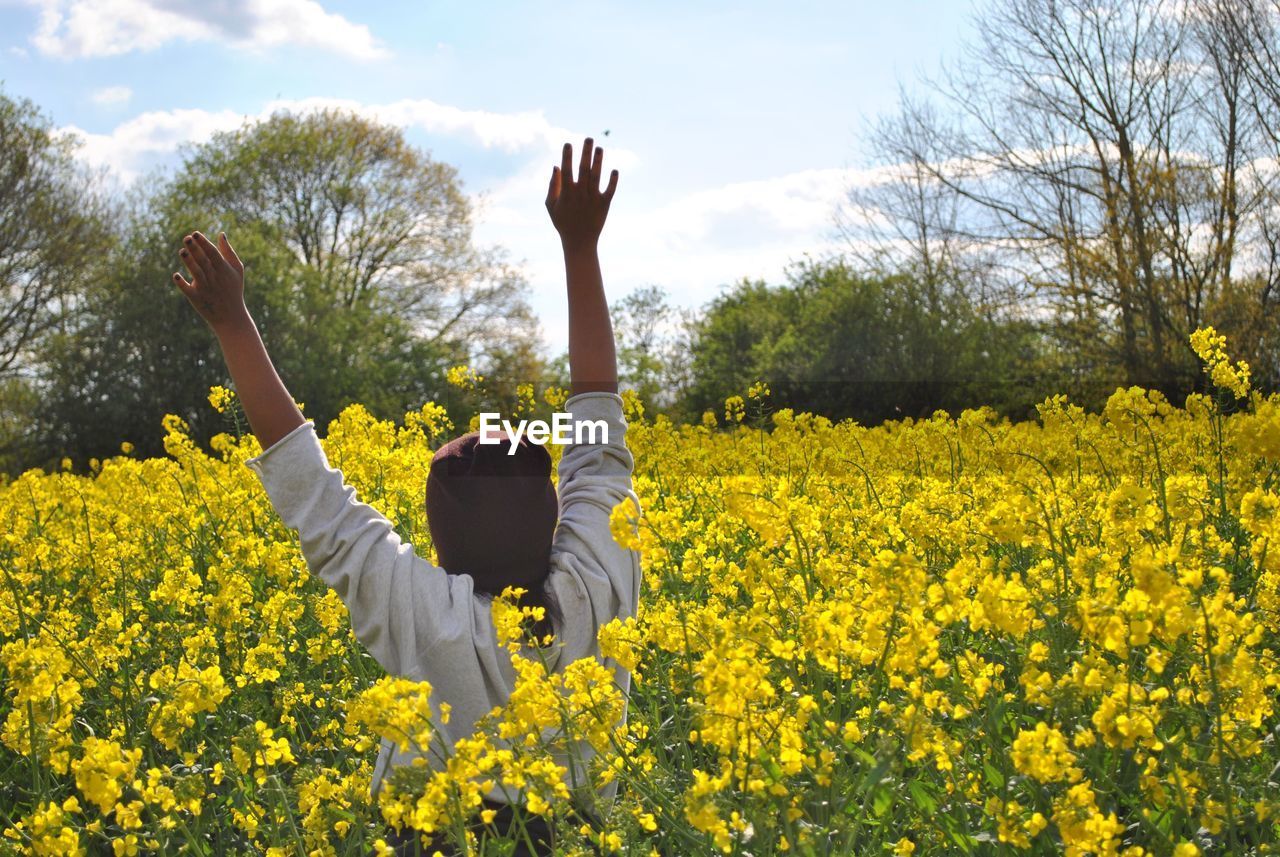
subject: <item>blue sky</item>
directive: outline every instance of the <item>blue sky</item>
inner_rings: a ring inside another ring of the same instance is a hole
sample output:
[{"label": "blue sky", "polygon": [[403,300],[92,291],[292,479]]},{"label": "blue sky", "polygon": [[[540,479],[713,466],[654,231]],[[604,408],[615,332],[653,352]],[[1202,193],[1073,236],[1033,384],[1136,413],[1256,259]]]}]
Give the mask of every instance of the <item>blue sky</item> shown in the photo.
[{"label": "blue sky", "polygon": [[843,189],[864,174],[863,123],[895,105],[899,83],[911,85],[945,58],[958,58],[970,30],[971,2],[741,2],[553,3],[309,0],[0,0],[0,80],[7,95],[31,98],[60,126],[85,139],[80,155],[126,183],[143,172],[176,164],[178,146],[283,106],[292,109],[337,102],[402,126],[410,140],[455,167],[477,207],[476,241],[503,246],[524,270],[549,349],[564,350],[565,311],[559,247],[541,201],[561,144],[591,135],[605,148],[606,167],[621,170],[620,184],[600,246],[607,289],[612,299],[652,282],[665,287],[676,305],[697,307],[744,276],[781,282],[787,262],[839,247],[832,219]]}]

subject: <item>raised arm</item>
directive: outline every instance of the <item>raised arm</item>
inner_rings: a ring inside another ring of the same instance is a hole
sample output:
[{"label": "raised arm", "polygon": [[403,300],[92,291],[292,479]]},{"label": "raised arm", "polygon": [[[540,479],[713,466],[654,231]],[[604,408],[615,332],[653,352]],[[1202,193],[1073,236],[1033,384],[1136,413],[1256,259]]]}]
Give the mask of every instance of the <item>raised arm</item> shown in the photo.
[{"label": "raised arm", "polygon": [[560,236],[565,259],[569,310],[569,356],[572,394],[618,391],[615,343],[602,281],[597,245],[618,180],[618,170],[612,171],[607,188],[602,193],[600,186],[603,164],[603,148],[593,148],[592,138],[585,138],[577,182],[573,177],[573,155],[571,143],[564,144],[561,167],[554,167],[546,200],[546,207]]},{"label": "raised arm", "polygon": [[199,314],[210,326],[218,340],[228,369],[250,425],[262,448],[266,450],[306,421],[278,375],[244,301],[244,267],[223,232],[217,247],[199,231],[185,236],[179,254],[192,278],[189,282],[179,273],[173,273],[173,280]]},{"label": "raised arm", "polygon": [[[341,472],[331,466],[311,422],[305,420],[278,376],[243,301],[243,266],[223,234],[217,247],[199,232],[186,236],[180,254],[193,280],[174,274],[173,280],[216,334],[249,422],[264,451],[244,463],[258,475],[283,524],[298,531],[301,551],[311,572],[336,591],[349,609],[352,631],[389,673],[430,680],[443,697],[484,699],[483,690],[505,667],[477,647],[473,637],[493,634],[488,608],[472,597],[470,578],[452,576],[418,556],[381,512],[360,500]],[[440,664],[452,665],[441,673]]]},{"label": "raised arm", "polygon": [[635,517],[640,515],[639,499],[632,487],[633,458],[624,441],[627,426],[618,389],[615,345],[596,248],[619,177],[615,169],[604,192],[599,191],[603,154],[586,138],[576,183],[572,177],[573,146],[565,144],[561,166],[553,169],[546,205],[561,239],[565,257],[569,308],[569,348],[572,394],[564,405],[575,421],[603,422],[608,430],[600,438],[577,440],[565,449],[559,464],[560,515],[551,549],[557,566],[565,573],[553,575],[552,584],[561,607],[579,618],[564,627],[561,638],[571,659],[598,653],[597,628],[615,617],[635,616],[640,588],[639,554],[618,545],[610,530],[610,511],[629,498]]}]

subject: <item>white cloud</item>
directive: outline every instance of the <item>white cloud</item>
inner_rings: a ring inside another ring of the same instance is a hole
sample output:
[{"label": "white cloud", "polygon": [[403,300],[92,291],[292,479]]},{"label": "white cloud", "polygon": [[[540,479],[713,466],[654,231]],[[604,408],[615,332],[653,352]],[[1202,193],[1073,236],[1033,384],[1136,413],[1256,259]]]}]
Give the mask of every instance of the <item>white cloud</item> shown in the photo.
[{"label": "white cloud", "polygon": [[[741,182],[689,192],[643,210],[627,205],[628,189],[645,180],[638,173],[639,159],[633,152],[606,148],[606,170],[618,168],[621,174],[618,193],[606,232],[625,232],[634,236],[627,244],[638,249],[634,263],[641,268],[655,271],[668,269],[671,255],[698,252],[708,245],[745,259],[801,238],[811,247],[815,236],[832,231],[833,214],[851,182],[864,180],[854,171],[837,168],[806,170],[761,180]],[[541,206],[529,204],[543,200],[552,164],[558,163],[558,146],[485,195],[484,223],[508,229],[551,227]],[[745,272],[755,267],[749,264],[741,267]]]},{"label": "white cloud", "polygon": [[[301,114],[324,109],[349,110],[368,119],[402,128],[415,128],[436,136],[468,138],[482,147],[510,153],[527,153],[534,165],[551,157],[557,163],[564,141],[581,141],[581,135],[551,124],[539,109],[517,113],[493,113],[487,110],[468,110],[417,97],[381,105],[367,105],[354,101],[318,97],[268,102],[256,115],[238,114],[231,110],[156,110],[137,115],[104,134],[89,133],[71,124],[62,130],[81,139],[80,158],[92,166],[104,166],[121,181],[127,183],[186,143],[201,142],[220,130],[232,130],[251,122],[260,122],[278,111]],[[635,153],[612,149],[611,159],[622,168],[635,162]],[[507,183],[521,187],[533,174],[521,174]],[[541,179],[544,195],[550,169]]]},{"label": "white cloud", "polygon": [[[270,101],[255,115],[244,115],[228,110],[214,112],[200,109],[183,109],[145,112],[130,119],[104,134],[89,133],[70,125],[62,130],[81,138],[80,158],[96,167],[105,167],[122,181],[130,181],[146,168],[176,151],[184,143],[207,140],[214,132],[232,130],[248,122],[260,121],[279,111],[305,113],[326,109],[346,110],[381,123],[420,130],[430,135],[466,138],[486,149],[496,149],[509,154],[527,153],[539,163],[551,156],[558,161],[560,146],[567,140],[580,140],[581,136],[551,124],[540,111],[505,113],[464,109],[424,99],[408,99],[374,106],[349,100],[322,98]],[[615,149],[613,156],[620,167],[635,162],[635,155]],[[543,194],[547,177],[543,174]]]},{"label": "white cloud", "polygon": [[61,132],[78,137],[82,143],[76,154],[92,167],[105,168],[123,182],[133,181],[146,167],[153,165],[162,156],[172,153],[185,143],[207,138],[216,132],[238,128],[246,118],[230,110],[213,113],[202,109],[146,112],[119,125],[108,134],[88,133],[75,126],[64,126]]},{"label": "white cloud", "polygon": [[94,103],[105,106],[120,105],[126,103],[132,98],[133,92],[128,86],[110,86],[98,90],[92,93],[90,97]]},{"label": "white cloud", "polygon": [[[655,283],[665,288],[674,305],[697,308],[743,277],[780,283],[789,263],[843,248],[832,236],[834,212],[850,186],[884,180],[887,170],[815,169],[667,195],[658,178],[648,175],[641,154],[597,140],[605,149],[605,168],[621,170],[620,184],[600,246],[608,294],[613,301],[642,285]],[[554,352],[565,348],[566,322],[563,263],[553,228],[542,205],[552,166],[558,164],[564,141],[579,146],[583,135],[553,124],[539,111],[504,113],[463,109],[422,99],[374,105],[318,98],[270,103],[252,117],[230,111],[180,110],[146,112],[103,134],[87,134],[74,128],[63,129],[82,137],[81,157],[128,181],[147,166],[170,158],[183,143],[206,140],[213,133],[267,118],[278,109],[300,113],[327,108],[347,109],[379,122],[472,141],[480,147],[513,155],[511,175],[473,195],[477,243],[503,245],[511,262],[522,265],[532,288],[531,304],[542,320],[545,342]]]},{"label": "white cloud", "polygon": [[315,0],[225,0],[215,3],[194,3],[187,0],[25,0],[40,10],[39,26],[30,41],[41,54],[67,59],[118,55],[134,51],[147,51],[178,39],[191,42],[216,41],[255,50],[290,44],[314,47],[362,59],[382,57],[386,53],[366,26],[354,23],[337,14],[328,12]]},{"label": "white cloud", "polygon": [[367,105],[356,101],[316,97],[307,99],[273,102],[268,104],[261,115],[265,117],[275,110],[302,112],[329,108],[347,110],[380,122],[406,128],[413,127],[430,134],[468,138],[488,149],[497,148],[509,154],[564,139],[565,131],[550,124],[540,110],[515,113],[497,113],[481,110],[469,110],[442,104],[426,99],[406,99],[382,105]]},{"label": "white cloud", "polygon": [[722,245],[728,237],[746,247],[756,245],[763,235],[774,239],[798,233],[808,235],[830,224],[833,211],[846,192],[850,176],[845,170],[832,168],[807,170],[767,179],[734,183],[688,194],[652,212],[652,226],[666,234],[666,246],[672,249],[693,246],[718,235]]},{"label": "white cloud", "polygon": [[[672,305],[697,308],[744,277],[780,284],[789,264],[811,254],[818,257],[841,250],[843,245],[832,237],[834,208],[850,184],[875,180],[876,173],[835,168],[806,170],[760,180],[740,182],[678,194],[648,206],[634,200],[645,195],[651,179],[645,173],[645,164],[633,153],[618,151],[615,156],[606,144],[605,169],[619,168],[620,183],[599,247],[608,298],[614,302],[641,285],[656,284],[664,288]],[[486,206],[477,214],[477,240],[506,246],[514,261],[522,261],[532,288],[531,304],[542,320],[545,345],[555,354],[567,347],[567,320],[563,261],[553,228],[542,205],[551,166],[558,161],[558,147],[485,195]]]}]

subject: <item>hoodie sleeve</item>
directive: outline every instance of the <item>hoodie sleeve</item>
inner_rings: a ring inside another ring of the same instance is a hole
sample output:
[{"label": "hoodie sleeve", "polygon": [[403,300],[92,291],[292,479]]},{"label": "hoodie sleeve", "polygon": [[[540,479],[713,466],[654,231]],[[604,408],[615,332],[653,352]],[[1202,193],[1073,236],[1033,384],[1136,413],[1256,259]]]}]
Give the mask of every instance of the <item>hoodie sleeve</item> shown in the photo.
[{"label": "hoodie sleeve", "polygon": [[554,587],[566,624],[561,636],[571,659],[597,653],[596,637],[599,627],[617,617],[635,616],[638,603],[641,571],[639,553],[619,546],[610,530],[610,515],[614,507],[628,499],[633,507],[631,514],[638,517],[642,508],[632,482],[634,458],[624,442],[627,428],[620,394],[605,392],[587,392],[569,398],[565,406],[573,425],[598,423],[604,430],[591,437],[586,431],[565,449],[558,466],[560,515],[552,546]]},{"label": "hoodie sleeve", "polygon": [[371,506],[360,501],[339,470],[330,466],[311,421],[307,421],[245,464],[258,475],[283,524],[298,531],[301,550],[308,567],[341,597],[348,609],[354,635],[390,674],[417,679],[441,679],[428,668],[430,664],[449,663],[459,675],[470,674],[479,686],[472,690],[483,695],[484,672],[495,665],[483,663],[483,649],[476,641],[494,636],[490,615],[472,594],[470,577],[453,576],[417,555],[411,545],[403,542],[388,519]]}]

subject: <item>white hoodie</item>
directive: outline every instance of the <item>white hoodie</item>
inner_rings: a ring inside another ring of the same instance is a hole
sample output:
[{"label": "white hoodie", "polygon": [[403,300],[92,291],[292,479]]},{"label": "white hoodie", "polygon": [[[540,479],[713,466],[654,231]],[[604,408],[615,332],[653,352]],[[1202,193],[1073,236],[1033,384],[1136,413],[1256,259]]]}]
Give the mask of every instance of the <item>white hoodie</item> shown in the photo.
[{"label": "white hoodie", "polygon": [[[498,645],[488,597],[473,593],[470,575],[450,575],[417,554],[381,513],[356,498],[355,491],[329,463],[310,420],[246,463],[257,474],[282,522],[299,533],[301,551],[310,570],[338,593],[347,606],[354,635],[390,675],[430,682],[435,741],[426,754],[431,770],[443,770],[442,749],[451,750],[456,740],[472,735],[477,719],[508,701],[516,680],[509,652]],[[564,621],[551,648],[541,651],[553,671],[584,657],[595,657],[612,670],[624,695],[630,692],[630,673],[610,658],[602,658],[597,641],[598,628],[612,620],[636,615],[641,577],[639,553],[618,546],[609,527],[610,510],[629,497],[638,518],[641,506],[632,486],[633,457],[625,444],[626,423],[619,394],[589,391],[569,398],[564,405],[573,422],[605,420],[607,443],[568,444],[558,466],[559,518],[551,547],[549,581]],[[401,753],[391,741],[383,739],[370,788],[375,797],[389,768],[410,763],[417,752]],[[573,782],[587,783],[584,766],[593,753],[587,742],[578,742],[572,753],[581,763],[562,757]],[[598,793],[605,806],[611,803],[616,791],[616,781]],[[452,707],[447,725],[438,716],[441,701]],[[491,800],[507,801],[500,784],[487,794]]]}]

